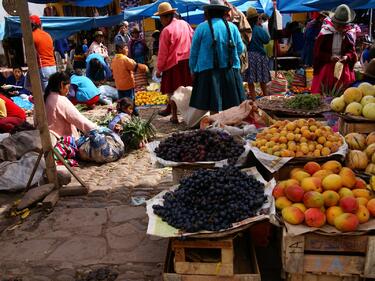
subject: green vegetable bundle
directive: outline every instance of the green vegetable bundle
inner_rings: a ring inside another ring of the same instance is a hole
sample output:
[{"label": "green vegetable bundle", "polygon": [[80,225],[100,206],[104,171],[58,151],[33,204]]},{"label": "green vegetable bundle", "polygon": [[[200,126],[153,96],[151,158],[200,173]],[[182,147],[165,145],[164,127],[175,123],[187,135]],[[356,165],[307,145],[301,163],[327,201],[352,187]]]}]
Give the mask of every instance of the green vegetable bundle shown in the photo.
[{"label": "green vegetable bundle", "polygon": [[289,108],[296,109],[311,110],[316,108],[320,106],[321,104],[321,96],[319,95],[304,94],[300,94],[291,98],[290,100],[286,101],[286,106]]}]

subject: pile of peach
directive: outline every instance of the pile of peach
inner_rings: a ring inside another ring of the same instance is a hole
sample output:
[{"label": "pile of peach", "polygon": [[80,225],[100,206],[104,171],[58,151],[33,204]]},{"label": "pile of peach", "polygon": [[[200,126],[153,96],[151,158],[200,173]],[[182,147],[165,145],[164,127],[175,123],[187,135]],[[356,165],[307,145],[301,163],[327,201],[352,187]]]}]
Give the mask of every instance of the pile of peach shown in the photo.
[{"label": "pile of peach", "polygon": [[256,139],[252,144],[265,153],[280,157],[316,157],[327,156],[338,151],[339,148],[343,143],[342,137],[338,133],[334,133],[330,126],[325,126],[320,122],[312,118],[308,119],[299,119],[292,122],[286,120],[278,121],[273,125],[265,129],[261,132],[257,134]]},{"label": "pile of peach", "polygon": [[371,189],[368,189],[366,182],[356,176],[350,168],[344,167],[337,161],[329,161],[321,165],[315,162],[307,162],[303,168],[295,168],[290,173],[290,179],[278,182],[273,191],[273,195],[276,200],[276,208],[281,211],[284,221],[295,225],[305,223],[307,226],[319,228],[323,226],[327,223],[334,226],[342,232],[355,231],[359,224],[367,222],[371,216],[375,217],[375,202]]}]

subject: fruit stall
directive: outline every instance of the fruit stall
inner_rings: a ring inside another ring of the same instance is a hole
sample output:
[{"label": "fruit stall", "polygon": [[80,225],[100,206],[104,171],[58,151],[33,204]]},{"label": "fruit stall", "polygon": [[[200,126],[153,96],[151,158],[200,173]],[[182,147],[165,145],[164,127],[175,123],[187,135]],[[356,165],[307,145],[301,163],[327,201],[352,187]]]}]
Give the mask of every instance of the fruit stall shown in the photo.
[{"label": "fruit stall", "polygon": [[[375,128],[363,131],[337,131],[316,115],[313,109],[327,103],[320,98],[305,98],[297,96],[290,98],[271,97],[263,104],[263,108],[272,103],[288,107],[296,114],[291,120],[274,119],[268,127],[257,128],[257,133],[232,136],[230,131],[219,127],[176,133],[165,139],[147,144],[152,162],[157,166],[172,167],[174,186],[147,201],[147,213],[149,217],[147,234],[169,238],[169,243],[163,275],[164,280],[229,280],[261,280],[267,270],[264,265],[268,259],[283,266],[271,280],[320,281],[368,280],[375,277],[375,258],[373,254],[375,243],[375,219]],[[335,99],[318,114],[337,112],[339,118],[352,118],[353,100],[362,106],[361,112],[369,124],[373,124],[372,110],[368,115],[368,108],[375,104],[370,98],[375,96],[374,90],[362,84],[357,90],[347,89],[340,98]],[[277,245],[267,256],[267,245],[276,241]],[[279,260],[272,260],[278,250],[280,255]],[[263,246],[256,241],[262,238],[266,241]],[[306,118],[297,118],[303,111]]]}]

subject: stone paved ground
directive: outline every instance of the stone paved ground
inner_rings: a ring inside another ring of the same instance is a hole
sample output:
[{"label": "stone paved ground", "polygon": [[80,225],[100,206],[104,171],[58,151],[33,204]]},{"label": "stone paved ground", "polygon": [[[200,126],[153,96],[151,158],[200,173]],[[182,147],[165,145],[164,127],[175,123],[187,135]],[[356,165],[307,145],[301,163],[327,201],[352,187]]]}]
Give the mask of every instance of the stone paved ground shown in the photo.
[{"label": "stone paved ground", "polygon": [[[171,169],[156,169],[151,165],[147,151],[143,149],[130,153],[117,162],[101,165],[83,163],[76,171],[90,185],[90,193],[86,196],[61,198],[51,214],[36,210],[21,224],[9,226],[0,233],[0,280],[44,281],[49,280],[60,281],[83,280],[120,280],[139,281],[148,280],[153,281],[160,280],[167,246],[167,240],[146,236],[147,220],[144,206],[132,206],[131,199],[137,197],[149,198],[167,188],[171,185]],[[162,137],[174,131],[185,129],[184,125],[171,125],[167,118],[157,118],[154,123],[159,131],[158,138]],[[10,204],[21,195],[18,194],[0,194],[0,208]],[[85,114],[98,116],[105,113],[106,109],[98,108]],[[150,116],[154,109],[141,110],[142,117]],[[73,179],[72,184],[78,184]]]}]

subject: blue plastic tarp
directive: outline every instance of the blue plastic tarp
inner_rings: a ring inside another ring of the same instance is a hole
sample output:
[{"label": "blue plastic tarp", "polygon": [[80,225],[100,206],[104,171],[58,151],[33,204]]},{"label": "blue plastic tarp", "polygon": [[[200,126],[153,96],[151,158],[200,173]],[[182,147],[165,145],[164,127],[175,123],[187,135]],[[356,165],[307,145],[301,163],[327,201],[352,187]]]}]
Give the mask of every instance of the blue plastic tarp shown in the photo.
[{"label": "blue plastic tarp", "polygon": [[[54,39],[59,39],[66,38],[73,34],[74,34],[83,30],[89,30],[100,27],[109,27],[114,26],[118,24],[123,21],[123,14],[112,16],[90,17],[41,17],[43,29],[49,33]],[[5,17],[5,24],[4,37],[22,37],[22,34],[19,17]]]},{"label": "blue plastic tarp", "polygon": [[346,4],[353,9],[368,9],[375,8],[375,0],[305,0],[305,4],[303,5],[321,10],[330,10],[335,8],[341,4]]},{"label": "blue plastic tarp", "polygon": [[282,13],[307,12],[328,10],[332,10],[341,4],[346,4],[353,9],[366,9],[375,8],[375,0],[277,0],[277,6],[278,10]]},{"label": "blue plastic tarp", "polygon": [[[103,7],[111,3],[113,1],[111,0],[71,0],[69,1],[65,1],[73,4],[77,6],[86,7]],[[60,2],[57,0],[28,0],[28,2],[42,4],[53,3]]]},{"label": "blue plastic tarp", "polygon": [[[197,24],[204,21],[203,6],[207,5],[209,1],[196,1],[180,0],[179,5],[188,5],[178,8],[178,4],[175,4],[176,2],[169,1],[173,7],[177,7],[178,11],[185,20],[192,24]],[[124,15],[124,19],[130,21],[138,20],[149,17],[158,18],[153,16],[153,15],[157,10],[158,5],[165,0],[160,0],[151,4],[149,4],[132,8],[125,10]],[[246,0],[231,0],[230,3],[242,11],[246,11],[250,7],[256,8],[258,12],[263,13],[263,12],[270,16],[273,11],[273,7],[272,0],[254,0],[250,1]]]},{"label": "blue plastic tarp", "polygon": [[159,4],[163,2],[169,2],[173,8],[177,8],[178,12],[181,13],[190,11],[194,11],[201,8],[205,5],[209,4],[209,0],[159,0],[153,3],[127,9],[124,12],[124,19],[128,21],[132,21],[139,20],[145,18],[151,17],[157,12]]}]

